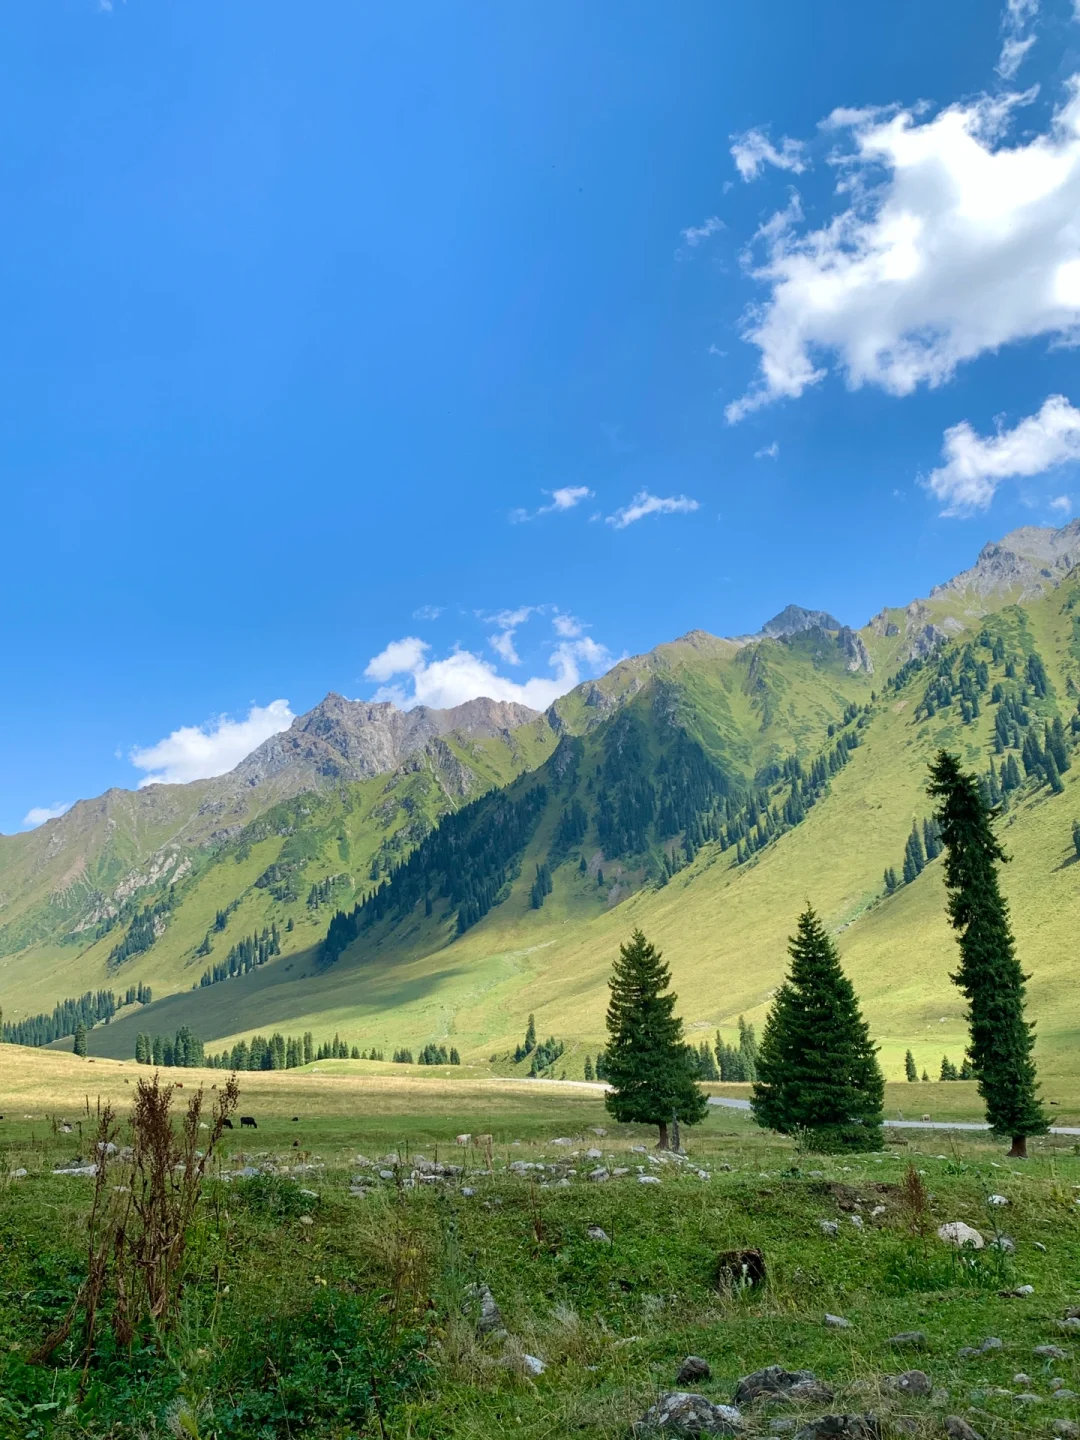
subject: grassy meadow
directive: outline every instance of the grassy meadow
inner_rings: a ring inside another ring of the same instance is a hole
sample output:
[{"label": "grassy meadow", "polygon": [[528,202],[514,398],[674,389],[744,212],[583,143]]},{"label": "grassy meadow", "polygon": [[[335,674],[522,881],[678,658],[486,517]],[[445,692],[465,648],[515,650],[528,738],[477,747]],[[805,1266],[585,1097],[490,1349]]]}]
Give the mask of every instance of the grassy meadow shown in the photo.
[{"label": "grassy meadow", "polygon": [[[756,1129],[746,1114],[718,1108],[684,1138],[686,1162],[656,1156],[654,1131],[613,1124],[595,1087],[362,1071],[354,1063],[242,1076],[239,1112],[257,1117],[257,1131],[227,1131],[198,1208],[188,1249],[189,1277],[175,1326],[141,1328],[130,1347],[116,1344],[105,1322],[87,1360],[78,1326],[46,1363],[32,1353],[66,1313],[86,1273],[86,1226],[94,1180],[52,1171],[92,1152],[99,1095],[125,1111],[142,1067],[2,1047],[0,1065],[0,1436],[31,1440],[344,1440],[348,1437],[624,1437],[660,1392],[686,1387],[728,1404],[740,1376],[769,1363],[810,1368],[837,1393],[830,1403],[742,1407],[747,1436],[771,1434],[774,1420],[873,1411],[891,1435],[942,1436],[944,1415],[961,1414],[985,1437],[1050,1435],[1052,1420],[1080,1420],[1080,1399],[1055,1399],[1055,1387],[1080,1390],[1074,1336],[1059,1324],[1080,1295],[1080,1154],[1060,1136],[1038,1142],[1028,1163],[1008,1162],[990,1137],[905,1130],[879,1155],[819,1157]],[[745,1291],[717,1284],[718,1256],[748,1246],[763,1251],[768,1283]],[[935,1119],[978,1113],[970,1085],[907,1087],[935,1097]],[[936,1238],[937,1225],[961,1219],[1001,1245],[962,1255]],[[501,1314],[500,1333],[481,1333],[474,1286],[488,1286]],[[692,1353],[709,1361],[711,1378],[677,1388],[680,1361]],[[933,1386],[925,1397],[897,1391],[888,1378],[918,1367]],[[222,1073],[186,1071],[172,1105],[179,1112],[199,1082],[221,1085]],[[461,1174],[413,1183],[425,1161],[462,1166]],[[913,1210],[903,1184],[910,1166],[926,1192]],[[923,1349],[896,1349],[890,1336],[922,1331]],[[492,1147],[454,1144],[464,1132],[492,1134]],[[905,1087],[890,1084],[887,1109],[901,1108]],[[1062,1359],[1033,1354],[1045,1344],[1060,1346]],[[964,1358],[990,1336],[1002,1343]],[[827,1312],[851,1323],[828,1327]]]}]

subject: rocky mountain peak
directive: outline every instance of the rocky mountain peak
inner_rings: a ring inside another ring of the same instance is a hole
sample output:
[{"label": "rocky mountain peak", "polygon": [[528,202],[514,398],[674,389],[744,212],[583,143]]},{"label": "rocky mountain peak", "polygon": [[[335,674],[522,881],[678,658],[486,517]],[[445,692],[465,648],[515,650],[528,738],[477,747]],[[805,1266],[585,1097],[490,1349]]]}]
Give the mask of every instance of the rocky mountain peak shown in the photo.
[{"label": "rocky mountain peak", "polygon": [[842,623],[827,612],[820,610],[808,610],[795,604],[789,604],[778,614],[763,625],[758,633],[761,636],[775,639],[803,632],[813,628],[837,631],[842,629]]},{"label": "rocky mountain peak", "polygon": [[1019,589],[1021,599],[1037,597],[1080,563],[1080,520],[1073,520],[1061,528],[1025,526],[1008,533],[1001,540],[984,544],[974,566],[931,590],[931,597],[961,592],[986,597],[1015,588]]}]

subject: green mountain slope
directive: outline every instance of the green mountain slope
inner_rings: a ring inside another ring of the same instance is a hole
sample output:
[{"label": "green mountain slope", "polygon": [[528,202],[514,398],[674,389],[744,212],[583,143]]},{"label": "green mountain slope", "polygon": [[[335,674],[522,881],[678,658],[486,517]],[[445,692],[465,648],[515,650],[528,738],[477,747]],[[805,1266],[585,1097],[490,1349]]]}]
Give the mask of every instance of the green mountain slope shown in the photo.
[{"label": "green mountain slope", "polygon": [[[930,813],[924,790],[928,757],[944,744],[997,783],[1011,756],[1020,784],[1009,792],[1002,834],[1015,859],[1005,873],[1046,1074],[1072,1074],[1080,1019],[1072,948],[1078,913],[1072,822],[1080,813],[1073,727],[1080,684],[1080,586],[1070,568],[1080,526],[986,547],[975,568],[912,606],[883,612],[860,632],[825,627],[794,607],[780,634],[730,641],[695,632],[577,688],[546,715],[493,736],[444,736],[387,775],[342,782],[276,802],[236,833],[198,852],[173,890],[165,926],[144,952],[109,962],[130,917],[105,934],[38,946],[0,958],[5,1019],[91,987],[153,984],[154,1004],[128,1007],[91,1034],[91,1053],[130,1056],[136,1032],[190,1025],[213,1049],[254,1032],[341,1034],[364,1048],[449,1043],[475,1061],[512,1051],[531,1012],[539,1029],[569,1042],[561,1064],[573,1076],[602,1042],[607,977],[617,944],[638,924],[667,951],[692,1038],[733,1031],[740,1013],[760,1024],[786,963],[785,940],[808,897],[833,929],[880,1041],[888,1075],[899,1078],[906,1047],[935,1076],[944,1052],[959,1061],[963,1047],[962,1005],[948,978],[954,958],[937,861],[887,895],[883,872],[903,873],[906,839]],[[198,977],[272,926],[281,950],[247,973],[203,987]],[[1029,748],[1057,718],[1067,767],[1053,787]],[[165,881],[138,894],[142,909],[170,893]]]}]

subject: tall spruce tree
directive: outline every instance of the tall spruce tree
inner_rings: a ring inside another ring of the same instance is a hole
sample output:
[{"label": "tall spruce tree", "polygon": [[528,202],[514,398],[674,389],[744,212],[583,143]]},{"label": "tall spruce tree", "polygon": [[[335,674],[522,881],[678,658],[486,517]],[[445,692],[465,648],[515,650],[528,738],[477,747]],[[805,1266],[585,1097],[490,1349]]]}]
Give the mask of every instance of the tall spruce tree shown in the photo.
[{"label": "tall spruce tree", "polygon": [[804,1133],[810,1147],[823,1153],[882,1149],[881,1129],[884,1083],[873,1045],[850,980],[844,975],[836,948],[809,904],[798,920],[798,933],[789,941],[790,974],[776,994],[759,1046],[758,1077],[750,1104],[758,1124],[785,1133]]},{"label": "tall spruce tree", "polygon": [[967,999],[971,1063],[993,1132],[1012,1138],[1010,1157],[1025,1158],[1027,1136],[1046,1133],[1048,1126],[1039,1096],[1033,1055],[1033,1025],[1025,1020],[1026,978],[1016,957],[1007,904],[999,891],[997,865],[1007,859],[992,830],[993,813],[983,803],[975,777],[962,771],[956,758],[941,749],[932,765],[929,793],[939,801],[937,816],[946,852],[945,865],[949,920],[958,934],[960,965],[952,979]]},{"label": "tall spruce tree", "polygon": [[673,1013],[677,995],[668,992],[670,973],[656,949],[638,929],[620,950],[609,985],[611,995],[607,1015],[609,1042],[604,1053],[604,1078],[614,1087],[605,1100],[606,1107],[617,1121],[658,1125],[660,1149],[669,1149],[668,1125],[674,1115],[682,1126],[697,1124],[707,1115],[706,1098],[695,1082],[699,1056],[683,1039],[682,1020]]},{"label": "tall spruce tree", "polygon": [[910,1049],[906,1051],[905,1060],[905,1075],[908,1082],[918,1082],[918,1072],[912,1051]]},{"label": "tall spruce tree", "polygon": [[74,1033],[73,1048],[74,1055],[81,1057],[87,1057],[87,1030],[85,1024],[80,1020],[77,1025]]}]

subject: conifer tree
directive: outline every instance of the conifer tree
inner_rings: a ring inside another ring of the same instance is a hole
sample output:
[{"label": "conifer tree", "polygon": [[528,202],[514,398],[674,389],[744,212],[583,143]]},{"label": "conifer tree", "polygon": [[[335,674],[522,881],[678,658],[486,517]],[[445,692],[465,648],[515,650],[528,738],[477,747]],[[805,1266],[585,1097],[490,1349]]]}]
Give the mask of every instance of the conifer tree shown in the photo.
[{"label": "conifer tree", "polygon": [[1033,1028],[1024,1015],[1026,980],[1015,954],[1007,905],[1000,892],[996,866],[1007,859],[991,828],[993,815],[984,806],[974,777],[962,771],[956,758],[941,749],[932,765],[929,793],[939,801],[937,815],[946,852],[945,865],[949,920],[958,934],[960,966],[952,978],[967,999],[971,1063],[993,1132],[1012,1138],[1011,1157],[1025,1158],[1027,1136],[1046,1133],[1047,1121],[1040,1102],[1033,1056]]},{"label": "conifer tree", "polygon": [[698,1056],[683,1040],[682,1020],[673,1013],[677,995],[668,992],[670,973],[659,953],[638,929],[620,949],[609,985],[611,996],[606,1019],[610,1041],[604,1053],[604,1077],[614,1088],[604,1101],[607,1109],[619,1123],[656,1124],[659,1130],[659,1149],[669,1148],[668,1124],[674,1116],[684,1125],[698,1124],[707,1114],[705,1097],[695,1082]]},{"label": "conifer tree", "polygon": [[797,935],[789,942],[790,974],[777,993],[759,1046],[758,1077],[751,1103],[758,1124],[785,1133],[806,1133],[810,1147],[824,1153],[848,1150],[864,1151],[882,1148],[881,1126],[884,1084],[873,1045],[850,980],[844,975],[836,948],[810,905],[799,918]]},{"label": "conifer tree", "polygon": [[81,1057],[87,1057],[87,1032],[85,1024],[80,1020],[74,1032],[73,1049],[74,1055]]},{"label": "conifer tree", "polygon": [[929,1075],[926,1069],[924,1067],[921,1077],[922,1082],[929,1082]]},{"label": "conifer tree", "polygon": [[584,1078],[586,1082],[592,1082],[594,1078],[593,1062],[590,1056],[586,1055],[584,1065]]},{"label": "conifer tree", "polygon": [[905,1060],[905,1071],[907,1082],[918,1082],[918,1072],[912,1051],[910,1049],[906,1051]]}]

